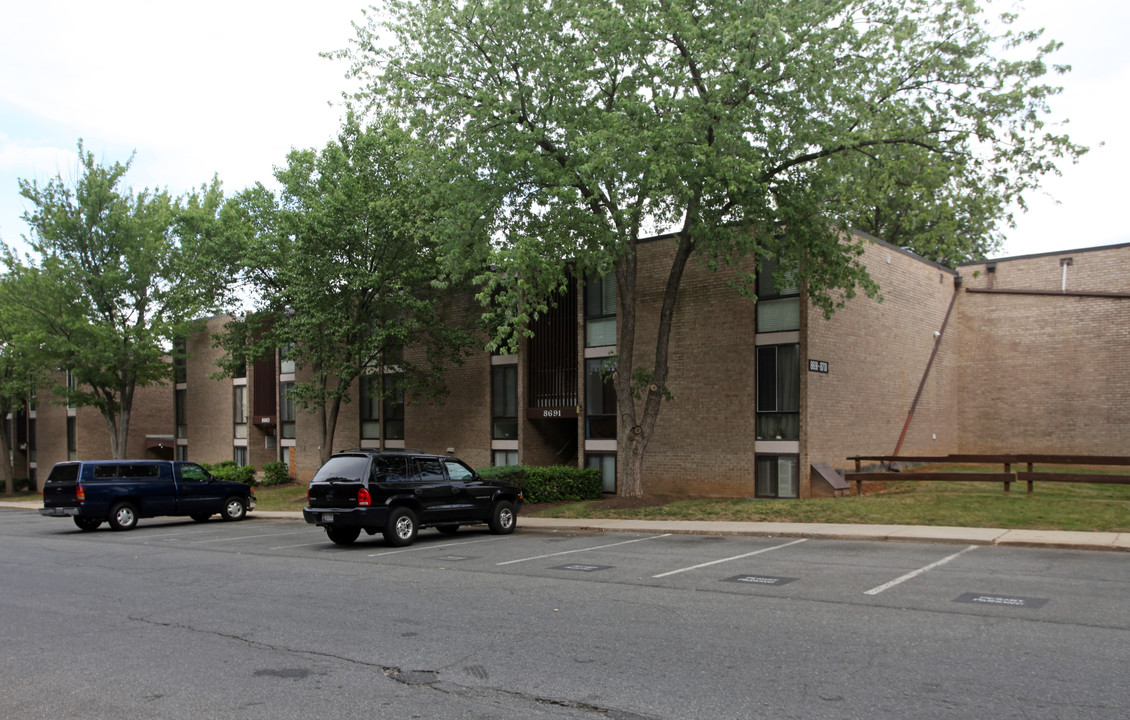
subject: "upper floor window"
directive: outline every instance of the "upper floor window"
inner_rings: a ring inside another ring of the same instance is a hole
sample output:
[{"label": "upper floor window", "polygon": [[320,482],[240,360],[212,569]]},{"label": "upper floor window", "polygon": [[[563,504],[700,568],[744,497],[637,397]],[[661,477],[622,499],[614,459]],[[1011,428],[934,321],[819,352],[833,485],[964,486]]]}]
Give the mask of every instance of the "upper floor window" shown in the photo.
[{"label": "upper floor window", "polygon": [[405,436],[404,390],[399,375],[394,373],[386,373],[384,377],[384,395],[382,403],[384,436],[386,440],[403,440]]},{"label": "upper floor window", "polygon": [[289,346],[284,346],[279,350],[280,362],[280,367],[279,371],[281,375],[293,375],[296,370],[296,365],[294,360],[290,357],[293,349]]},{"label": "upper floor window", "polygon": [[617,328],[616,324],[617,306],[617,287],[615,271],[599,276],[588,276],[585,286],[586,347],[613,346],[617,341]]},{"label": "upper floor window", "polygon": [[248,431],[248,389],[246,385],[233,386],[233,414],[234,430],[233,437],[237,439],[246,439]]},{"label": "upper floor window", "polygon": [[294,439],[296,436],[296,420],[295,403],[291,393],[294,382],[280,382],[280,389],[279,419],[280,431],[280,437],[283,439]]},{"label": "upper floor window", "polygon": [[787,272],[782,274],[778,269],[778,261],[764,259],[759,262],[759,271],[757,277],[757,332],[763,333],[800,330],[800,305],[799,288],[794,278]]},{"label": "upper floor window", "polygon": [[518,439],[517,380],[517,364],[507,364],[492,366],[492,439]]},{"label": "upper floor window", "polygon": [[381,400],[379,384],[379,375],[372,373],[360,375],[359,390],[360,420],[361,439],[380,439],[380,418]]},{"label": "upper floor window", "polygon": [[756,408],[756,435],[758,439],[799,440],[799,375],[800,369],[799,344],[775,346],[761,346],[756,349],[756,383],[757,387]]},{"label": "upper floor window", "polygon": [[617,435],[616,393],[607,359],[586,359],[585,364],[585,437],[592,439],[615,439]]}]

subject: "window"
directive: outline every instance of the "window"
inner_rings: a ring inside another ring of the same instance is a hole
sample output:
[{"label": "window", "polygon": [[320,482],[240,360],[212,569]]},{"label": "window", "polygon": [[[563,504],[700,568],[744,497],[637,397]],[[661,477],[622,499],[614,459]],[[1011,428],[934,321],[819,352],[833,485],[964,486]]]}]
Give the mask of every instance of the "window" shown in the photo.
[{"label": "window", "polygon": [[291,394],[294,382],[282,382],[280,385],[280,396],[279,413],[280,435],[281,439],[294,439],[296,436],[296,419],[295,404]]},{"label": "window", "polygon": [[173,361],[174,367],[175,383],[187,383],[187,358],[186,339],[180,338],[174,342],[174,356]]},{"label": "window", "polygon": [[756,496],[764,498],[795,498],[799,497],[798,468],[798,458],[794,456],[758,456],[756,463]]},{"label": "window", "polygon": [[182,439],[187,438],[186,403],[187,393],[187,389],[177,389],[174,396],[175,410],[176,437]]},{"label": "window", "polygon": [[762,333],[800,330],[800,304],[799,291],[795,281],[787,274],[783,277],[774,277],[778,274],[778,262],[774,260],[761,260],[757,279],[757,332]]},{"label": "window", "polygon": [[67,417],[66,422],[67,448],[67,459],[72,461],[77,459],[76,417]]},{"label": "window", "polygon": [[399,374],[387,373],[384,378],[385,395],[382,402],[384,436],[386,440],[403,440],[405,436],[404,391],[400,385],[401,381]]},{"label": "window", "polygon": [[285,346],[279,350],[280,360],[280,374],[288,374],[293,375],[296,370],[296,365],[294,360],[288,356],[292,355],[292,350],[291,346]]},{"label": "window", "polygon": [[246,385],[233,386],[233,420],[234,428],[233,437],[237,439],[246,439],[248,435],[248,390]]},{"label": "window", "polygon": [[206,482],[210,479],[210,475],[201,466],[194,464],[184,464],[179,466],[179,475],[181,480],[185,481],[202,482]]},{"label": "window", "polygon": [[757,394],[756,403],[756,435],[758,439],[799,440],[799,344],[787,345],[758,347],[756,375]]},{"label": "window", "polygon": [[475,474],[470,468],[461,462],[454,460],[445,460],[444,464],[446,468],[449,479],[454,481],[459,480],[469,480],[474,478]]},{"label": "window", "polygon": [[596,359],[587,359],[585,363],[585,437],[592,439],[613,439],[617,438],[616,395],[611,373],[615,368],[608,360]]},{"label": "window", "polygon": [[612,346],[616,344],[617,287],[615,271],[599,276],[591,276],[586,280],[585,289],[586,347]]},{"label": "window", "polygon": [[359,389],[360,421],[360,438],[365,439],[380,439],[380,415],[381,403],[379,383],[379,376],[374,374],[365,374],[360,376]]},{"label": "window", "polygon": [[494,450],[492,454],[492,466],[514,466],[518,465],[518,450]]},{"label": "window", "polygon": [[67,409],[76,409],[73,399],[74,394],[77,389],[77,382],[74,376],[70,370],[66,370],[67,402]]},{"label": "window", "polygon": [[612,493],[616,492],[616,457],[615,453],[588,453],[586,456],[586,466],[600,470],[602,478],[602,486],[603,492]]},{"label": "window", "polygon": [[440,461],[429,458],[419,458],[415,462],[417,473],[412,479],[413,481],[428,482],[443,482],[445,479],[443,466]]},{"label": "window", "polygon": [[248,454],[247,447],[237,446],[233,448],[233,459],[237,466],[242,467],[248,465]]},{"label": "window", "polygon": [[493,365],[492,370],[492,439],[518,439],[517,384],[517,364],[509,365]]}]

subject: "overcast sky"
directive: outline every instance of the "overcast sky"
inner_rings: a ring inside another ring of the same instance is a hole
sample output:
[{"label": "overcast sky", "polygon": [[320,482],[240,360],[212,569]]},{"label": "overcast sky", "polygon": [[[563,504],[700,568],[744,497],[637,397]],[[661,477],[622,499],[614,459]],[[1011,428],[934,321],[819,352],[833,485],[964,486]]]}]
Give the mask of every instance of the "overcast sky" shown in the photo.
[{"label": "overcast sky", "polygon": [[[346,46],[365,3],[354,0],[291,1],[211,0],[174,4],[140,0],[37,0],[9,4],[0,23],[0,238],[13,246],[29,230],[20,218],[26,203],[18,194],[17,178],[47,180],[57,175],[73,181],[77,166],[75,149],[78,138],[103,162],[123,161],[136,150],[136,160],[126,182],[135,189],[163,186],[178,195],[218,175],[229,195],[259,180],[267,184],[290,148],[320,147],[336,133],[341,115],[337,102],[345,85],[345,62],[322,59],[317,53]],[[1031,209],[1008,234],[1002,257],[1130,242],[1130,231],[1122,215],[1130,153],[1126,120],[1130,82],[1130,44],[1124,40],[1130,25],[1130,4],[1124,0],[1029,0],[1020,7],[1024,26],[1046,27],[1046,35],[1066,43],[1055,59],[1075,69],[1057,80],[1066,90],[1052,102],[1058,117],[1070,117],[1071,138],[1093,148],[1077,165],[1062,166],[1063,177],[1047,179],[1045,193],[1030,198]]]}]

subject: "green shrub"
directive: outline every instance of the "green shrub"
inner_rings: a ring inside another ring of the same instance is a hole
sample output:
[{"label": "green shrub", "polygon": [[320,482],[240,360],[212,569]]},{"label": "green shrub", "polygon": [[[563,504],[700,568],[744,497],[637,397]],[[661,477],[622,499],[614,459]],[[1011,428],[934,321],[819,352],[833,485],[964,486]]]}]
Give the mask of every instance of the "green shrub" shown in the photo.
[{"label": "green shrub", "polygon": [[602,482],[600,470],[592,468],[582,468],[559,466],[538,467],[520,466],[505,466],[484,468],[478,471],[484,479],[511,484],[521,488],[526,502],[533,503],[596,499],[602,495]]},{"label": "green shrub", "polygon": [[244,466],[238,466],[233,460],[226,460],[211,465],[202,463],[202,466],[212,475],[219,480],[239,482],[250,485],[254,484],[255,470],[254,466],[250,465]]},{"label": "green shrub", "polygon": [[288,464],[284,462],[272,462],[264,465],[263,470],[263,476],[261,484],[267,486],[286,484],[291,481]]},{"label": "green shrub", "polygon": [[15,491],[20,492],[31,490],[31,482],[29,478],[23,477],[18,478],[14,478],[13,483]]}]

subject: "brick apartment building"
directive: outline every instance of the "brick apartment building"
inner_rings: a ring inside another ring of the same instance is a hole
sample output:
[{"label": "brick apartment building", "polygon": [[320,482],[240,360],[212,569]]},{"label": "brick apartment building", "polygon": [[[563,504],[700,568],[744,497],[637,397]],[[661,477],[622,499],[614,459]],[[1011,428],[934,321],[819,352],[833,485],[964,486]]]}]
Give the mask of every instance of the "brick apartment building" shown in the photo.
[{"label": "brick apartment building", "polygon": [[[849,455],[966,453],[1125,454],[1130,444],[1130,244],[1001,259],[946,268],[878,240],[868,243],[862,260],[881,289],[882,301],[856,296],[828,320],[794,288],[775,287],[769,271],[759,278],[757,304],[736,295],[724,276],[691,262],[684,277],[671,340],[669,386],[673,399],[664,404],[645,462],[645,491],[704,497],[811,497],[831,494],[833,488],[811,469],[817,462],[847,469]],[[447,374],[448,393],[441,403],[400,398],[371,401],[362,385],[381,381],[376,373],[357,384],[340,414],[333,449],[356,447],[412,448],[456,455],[471,464],[587,465],[603,469],[606,491],[615,491],[616,400],[600,371],[616,350],[616,286],[612,275],[577,284],[536,326],[514,356],[478,352]],[[147,389],[136,405],[130,454],[153,456],[168,453],[203,463],[229,459],[258,466],[282,459],[300,480],[310,479],[320,463],[314,417],[286,400],[287,385],[302,377],[281,355],[248,365],[245,377],[217,380],[211,336],[227,319],[213,318],[186,344],[190,356],[173,387]],[[104,423],[92,410],[71,411],[75,448],[62,447],[64,414],[58,405],[48,411],[42,398],[31,417],[39,468],[74,455],[92,457],[106,453]],[[655,313],[673,246],[660,239],[640,246],[637,348],[653,347]]]}]

